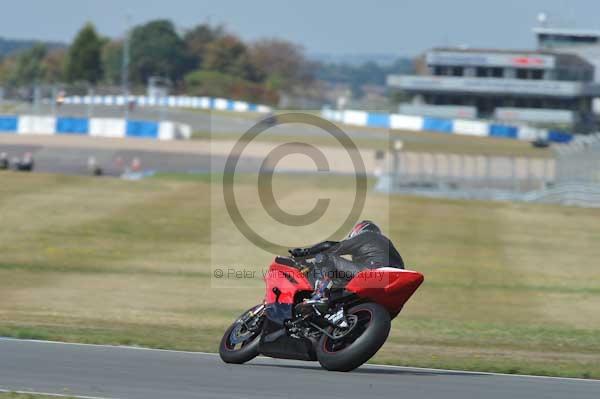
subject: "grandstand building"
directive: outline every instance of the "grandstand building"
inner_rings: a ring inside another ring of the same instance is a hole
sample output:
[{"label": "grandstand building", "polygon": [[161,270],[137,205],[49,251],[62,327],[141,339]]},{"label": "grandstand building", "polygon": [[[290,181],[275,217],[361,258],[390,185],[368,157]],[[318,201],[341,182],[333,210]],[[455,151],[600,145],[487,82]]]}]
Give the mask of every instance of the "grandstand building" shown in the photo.
[{"label": "grandstand building", "polygon": [[437,48],[428,51],[417,60],[417,75],[390,75],[387,79],[388,86],[404,93],[410,101],[400,105],[400,113],[444,117],[475,118],[491,119],[513,123],[526,122],[546,126],[575,128],[580,131],[589,131],[597,127],[597,121],[592,109],[592,99],[600,95],[600,84],[594,83],[594,66],[579,55],[566,52],[545,50],[523,51],[451,48]]},{"label": "grandstand building", "polygon": [[556,28],[544,26],[533,28],[533,32],[536,36],[537,46],[539,50],[553,51],[558,52],[576,54],[590,62],[595,68],[595,81],[600,82],[600,31],[575,29]]}]

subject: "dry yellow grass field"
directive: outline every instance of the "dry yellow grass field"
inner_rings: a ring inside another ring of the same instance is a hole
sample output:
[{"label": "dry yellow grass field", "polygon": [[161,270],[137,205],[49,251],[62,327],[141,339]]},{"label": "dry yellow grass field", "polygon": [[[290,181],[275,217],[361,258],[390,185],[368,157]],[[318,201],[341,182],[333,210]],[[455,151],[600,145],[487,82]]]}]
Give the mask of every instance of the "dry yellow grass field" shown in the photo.
[{"label": "dry yellow grass field", "polygon": [[[111,179],[32,174],[0,173],[0,335],[68,341],[140,345],[162,348],[215,351],[223,330],[241,311],[262,299],[260,273],[274,256],[245,242],[232,224],[222,202],[220,177],[167,176],[135,182]],[[411,267],[424,273],[427,280],[394,322],[391,337],[374,361],[394,364],[600,378],[600,245],[600,210],[552,206],[424,199],[406,196],[389,197],[369,191],[364,216],[381,222]],[[276,179],[275,188],[282,208],[299,215],[313,206],[315,194],[337,201],[317,227],[287,231],[265,215],[255,194],[257,188],[251,178],[241,178],[236,190],[244,216],[266,236],[291,245],[304,245],[330,232],[327,226],[345,216],[353,198],[352,181],[342,177],[328,178],[285,176]],[[253,279],[216,280],[211,274],[217,267],[246,268],[260,272]]]}]

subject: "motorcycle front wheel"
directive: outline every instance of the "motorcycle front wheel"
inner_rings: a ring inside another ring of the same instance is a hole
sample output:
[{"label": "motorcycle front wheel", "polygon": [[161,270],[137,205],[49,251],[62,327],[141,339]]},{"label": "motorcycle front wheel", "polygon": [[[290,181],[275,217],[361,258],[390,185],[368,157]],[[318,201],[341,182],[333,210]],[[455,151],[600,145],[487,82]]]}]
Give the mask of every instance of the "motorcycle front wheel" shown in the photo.
[{"label": "motorcycle front wheel", "polygon": [[262,327],[263,316],[262,311],[256,311],[264,305],[258,305],[246,311],[226,330],[220,343],[219,354],[222,360],[227,363],[240,364],[250,361],[260,353],[258,349]]},{"label": "motorcycle front wheel", "polygon": [[318,360],[322,367],[331,371],[350,371],[358,367],[370,359],[381,347],[387,339],[391,325],[389,312],[380,305],[373,303],[365,303],[350,308],[347,313],[347,317],[350,327],[347,332],[340,328],[332,328],[328,329],[329,335],[336,336],[336,340],[324,334],[318,344],[316,350]]}]

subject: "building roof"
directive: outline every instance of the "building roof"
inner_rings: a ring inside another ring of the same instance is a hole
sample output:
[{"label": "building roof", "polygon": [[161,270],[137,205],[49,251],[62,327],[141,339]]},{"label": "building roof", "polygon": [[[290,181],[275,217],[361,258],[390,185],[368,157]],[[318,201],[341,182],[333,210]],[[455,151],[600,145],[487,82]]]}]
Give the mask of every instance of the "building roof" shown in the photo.
[{"label": "building roof", "polygon": [[569,65],[578,64],[583,64],[593,66],[586,59],[577,54],[563,51],[540,50],[508,49],[478,48],[452,47],[436,47],[426,52],[435,51],[441,51],[471,53],[486,53],[509,54],[538,55],[554,56],[560,63]]},{"label": "building roof", "polygon": [[600,37],[600,30],[577,29],[559,28],[541,27],[533,28],[533,32],[537,34],[550,34],[557,35],[591,37]]}]

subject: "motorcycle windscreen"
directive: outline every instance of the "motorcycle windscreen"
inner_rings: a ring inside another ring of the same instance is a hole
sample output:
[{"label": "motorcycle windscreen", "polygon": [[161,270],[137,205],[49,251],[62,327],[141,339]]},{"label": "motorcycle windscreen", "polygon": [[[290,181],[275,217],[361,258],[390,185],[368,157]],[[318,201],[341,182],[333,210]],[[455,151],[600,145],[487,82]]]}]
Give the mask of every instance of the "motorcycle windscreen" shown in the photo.
[{"label": "motorcycle windscreen", "polygon": [[390,313],[394,314],[400,311],[406,302],[424,281],[423,275],[417,272],[413,271],[386,267],[384,268],[364,270],[355,275],[353,279],[346,285],[346,290],[368,299],[385,307]]}]

